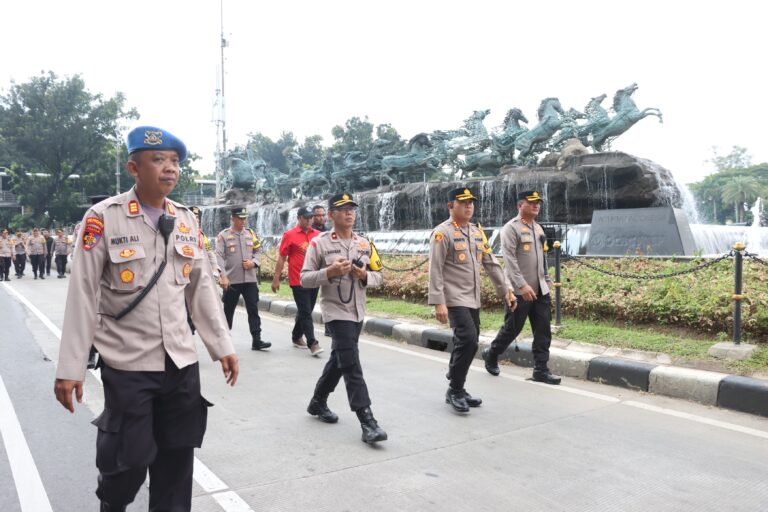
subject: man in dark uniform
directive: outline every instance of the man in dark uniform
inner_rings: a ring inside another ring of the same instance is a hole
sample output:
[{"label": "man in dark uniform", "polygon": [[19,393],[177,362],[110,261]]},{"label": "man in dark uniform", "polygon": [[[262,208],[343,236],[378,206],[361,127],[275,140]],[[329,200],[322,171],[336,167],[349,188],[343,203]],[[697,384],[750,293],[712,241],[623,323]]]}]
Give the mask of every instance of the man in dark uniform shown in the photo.
[{"label": "man in dark uniform", "polygon": [[502,249],[505,265],[505,274],[513,285],[518,302],[517,310],[506,309],[504,323],[490,347],[482,352],[486,370],[492,375],[499,376],[498,358],[519,334],[527,318],[530,322],[533,333],[532,349],[534,360],[533,380],[555,385],[561,383],[561,378],[551,372],[547,366],[551,341],[551,311],[550,288],[552,284],[546,270],[545,254],[548,249],[544,230],[535,220],[539,213],[543,199],[538,192],[533,190],[519,193],[517,205],[519,214],[503,226],[501,235]]},{"label": "man in dark uniform", "polygon": [[17,228],[16,236],[13,239],[14,249],[13,260],[17,278],[20,279],[25,275],[27,252],[26,247],[27,237],[20,228]]},{"label": "man in dark uniform", "polygon": [[325,208],[321,205],[315,205],[312,209],[312,223],[311,227],[316,230],[320,232],[324,232],[328,230],[326,223],[326,212]]},{"label": "man in dark uniform", "polygon": [[327,399],[343,376],[351,410],[355,412],[361,424],[363,442],[371,444],[387,439],[387,434],[377,423],[370,408],[371,402],[360,362],[358,342],[365,314],[366,288],[380,285],[383,281],[381,262],[372,243],[353,232],[358,206],[349,193],[333,195],[329,200],[329,208],[334,228],[313,238],[309,245],[301,272],[301,286],[305,288],[321,288],[321,308],[323,320],[329,327],[332,338],[332,348],[330,356],[318,381],[307,412],[325,422],[334,424],[339,418],[327,407]]},{"label": "man in dark uniform", "polygon": [[53,252],[54,238],[50,234],[48,229],[43,229],[42,234],[46,241],[45,266],[45,272],[47,277],[50,277],[50,273],[53,256]]},{"label": "man in dark uniform", "polygon": [[511,287],[493,254],[482,229],[479,225],[470,222],[474,214],[477,198],[469,188],[464,187],[451,190],[448,196],[449,219],[436,227],[431,237],[429,252],[429,284],[428,303],[435,306],[435,318],[442,323],[449,322],[454,334],[448,377],[450,383],[445,400],[455,411],[465,413],[481,404],[482,400],[467,393],[464,387],[467,375],[479,345],[481,296],[480,267],[484,268],[491,280],[497,293],[509,307],[514,308],[514,298]]},{"label": "man in dark uniform", "polygon": [[252,350],[263,350],[271,347],[271,343],[263,341],[261,337],[261,324],[258,308],[259,295],[258,282],[258,268],[260,264],[260,254],[261,244],[255,232],[246,226],[247,213],[245,207],[236,207],[231,210],[231,227],[221,231],[216,238],[216,253],[218,265],[220,272],[220,285],[224,291],[222,298],[225,316],[231,330],[235,310],[241,294],[243,296],[248,317],[249,328],[252,336]]},{"label": "man in dark uniform", "polygon": [[61,345],[54,392],[59,403],[74,413],[72,394],[81,402],[88,350],[93,342],[101,355],[101,376],[104,386],[105,411],[92,422],[98,427],[96,457],[99,474],[97,492],[102,512],[125,511],[150,472],[149,510],[191,511],[192,478],[195,447],[200,447],[206,430],[208,402],[200,395],[200,376],[195,341],[184,317],[178,314],[187,301],[198,331],[212,359],[220,361],[227,383],[234,386],[238,375],[238,363],[207,262],[195,234],[187,227],[196,225],[194,215],[182,205],[166,199],[178,181],[181,162],[188,152],[181,141],[165,130],[149,126],[133,129],[128,136],[129,159],[127,167],[137,184],[128,191],[93,206],[87,211],[78,234],[61,336]]}]

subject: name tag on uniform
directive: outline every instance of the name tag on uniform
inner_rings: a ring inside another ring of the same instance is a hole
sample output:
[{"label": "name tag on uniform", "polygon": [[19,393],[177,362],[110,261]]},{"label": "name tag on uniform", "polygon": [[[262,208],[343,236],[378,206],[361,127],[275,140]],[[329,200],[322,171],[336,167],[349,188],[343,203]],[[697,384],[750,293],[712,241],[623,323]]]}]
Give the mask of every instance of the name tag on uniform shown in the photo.
[{"label": "name tag on uniform", "polygon": [[109,245],[112,247],[118,247],[126,245],[134,245],[141,242],[139,234],[118,234],[109,238]]}]

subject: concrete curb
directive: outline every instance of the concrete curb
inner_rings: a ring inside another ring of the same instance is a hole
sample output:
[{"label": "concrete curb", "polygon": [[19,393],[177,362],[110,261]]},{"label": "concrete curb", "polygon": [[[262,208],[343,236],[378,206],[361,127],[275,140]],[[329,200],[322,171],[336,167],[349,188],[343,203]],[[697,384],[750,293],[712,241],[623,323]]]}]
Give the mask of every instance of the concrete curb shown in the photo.
[{"label": "concrete curb", "polygon": [[[632,355],[617,349],[606,349],[576,342],[562,344],[563,348],[555,347],[554,341],[550,351],[549,366],[553,372],[566,377],[582,379],[677,398],[768,417],[768,381],[714,372],[670,366],[666,355],[660,354],[652,359],[653,363],[631,359]],[[406,343],[449,353],[453,348],[453,330],[375,317],[366,317],[363,330],[371,335],[388,336]],[[517,346],[513,343],[499,359],[524,367],[533,367],[532,343],[518,340]],[[293,317],[297,311],[293,301],[276,300],[271,296],[260,297],[259,309],[280,316]],[[492,338],[480,335],[480,348],[474,358],[480,359],[482,350],[490,344]],[[314,323],[322,323],[322,317],[318,305],[312,314]]]}]

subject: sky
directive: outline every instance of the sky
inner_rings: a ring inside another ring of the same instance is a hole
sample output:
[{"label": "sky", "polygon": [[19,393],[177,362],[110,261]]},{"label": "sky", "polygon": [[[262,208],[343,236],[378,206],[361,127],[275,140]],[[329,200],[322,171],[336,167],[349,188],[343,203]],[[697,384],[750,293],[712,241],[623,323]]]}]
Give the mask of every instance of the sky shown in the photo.
[{"label": "sky", "polygon": [[[754,163],[768,161],[765,126],[767,115],[764,29],[767,7],[758,1],[702,1],[697,3],[649,0],[643,2],[582,0],[517,1],[347,0],[270,1],[223,0],[224,31],[227,41],[224,83],[228,148],[247,142],[247,133],[260,132],[276,140],[282,131],[292,131],[299,139],[319,133],[328,145],[332,144],[331,128],[353,116],[366,117],[375,124],[391,123],[406,140],[417,133],[458,128],[474,110],[491,109],[485,123],[489,130],[501,124],[508,108],[520,107],[533,127],[539,102],[546,97],[557,96],[564,108],[582,109],[594,95],[609,94],[602,106],[609,107],[615,91],[635,82],[639,87],[633,97],[639,108],[656,107],[663,111],[664,123],[648,116],[615,141],[612,148],[652,160],[671,170],[680,182],[692,183],[712,172],[713,145],[724,155],[735,145],[746,147]],[[23,83],[43,71],[53,71],[60,76],[81,75],[90,91],[110,97],[120,90],[142,118],[125,126],[125,131],[140,124],[158,125],[183,139],[190,150],[203,158],[196,166],[204,175],[213,169],[217,134],[212,120],[220,57],[220,1],[166,0],[145,3],[109,0],[27,0],[3,3],[2,56],[0,60],[0,94],[6,94],[12,80]]]}]

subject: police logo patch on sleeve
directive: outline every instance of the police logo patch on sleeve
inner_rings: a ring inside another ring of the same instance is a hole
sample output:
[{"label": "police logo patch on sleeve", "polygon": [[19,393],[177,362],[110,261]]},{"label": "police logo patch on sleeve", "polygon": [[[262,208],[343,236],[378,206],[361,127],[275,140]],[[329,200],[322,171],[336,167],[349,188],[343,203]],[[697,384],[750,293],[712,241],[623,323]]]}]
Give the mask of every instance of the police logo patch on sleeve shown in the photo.
[{"label": "police logo patch on sleeve", "polygon": [[434,238],[435,242],[439,242],[443,240],[444,238],[444,237],[443,233],[438,231],[438,232],[435,233]]},{"label": "police logo patch on sleeve", "polygon": [[83,230],[82,245],[84,250],[89,251],[98,244],[102,237],[104,224],[102,220],[97,217],[88,217],[85,221],[85,226]]}]

